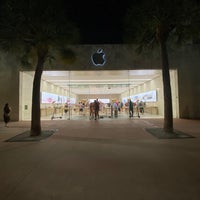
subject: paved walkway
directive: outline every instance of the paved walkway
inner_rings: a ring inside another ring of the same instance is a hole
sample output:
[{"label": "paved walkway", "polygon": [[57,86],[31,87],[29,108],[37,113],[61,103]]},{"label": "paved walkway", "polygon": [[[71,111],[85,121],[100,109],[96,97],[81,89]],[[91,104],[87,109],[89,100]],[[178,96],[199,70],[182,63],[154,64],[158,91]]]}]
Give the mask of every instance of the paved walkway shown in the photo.
[{"label": "paved walkway", "polygon": [[56,120],[42,121],[43,130],[55,130],[54,134],[46,139],[35,142],[4,142],[8,139],[30,129],[30,122],[11,122],[8,128],[4,127],[3,122],[0,122],[0,199],[3,200],[134,200],[200,200],[200,120],[188,120],[174,119],[174,129],[182,131],[195,137],[188,139],[158,139],[145,131],[145,128],[158,127],[162,127],[163,119],[134,119],[102,119],[98,121],[81,120],[77,121],[73,120]]}]

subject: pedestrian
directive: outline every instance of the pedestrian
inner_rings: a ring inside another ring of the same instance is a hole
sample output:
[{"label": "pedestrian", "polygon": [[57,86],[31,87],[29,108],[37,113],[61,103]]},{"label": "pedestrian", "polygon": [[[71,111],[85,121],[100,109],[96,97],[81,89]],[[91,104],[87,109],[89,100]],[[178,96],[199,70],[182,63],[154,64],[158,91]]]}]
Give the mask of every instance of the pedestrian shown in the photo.
[{"label": "pedestrian", "polygon": [[10,120],[11,107],[10,107],[8,103],[6,103],[3,110],[3,116],[5,124],[5,127],[8,127],[8,123]]},{"label": "pedestrian", "polygon": [[117,117],[118,117],[118,107],[117,102],[114,102],[113,104],[114,112],[114,116]]},{"label": "pedestrian", "polygon": [[139,102],[139,107],[140,113],[144,114],[144,102],[142,101]]},{"label": "pedestrian", "polygon": [[129,118],[133,117],[134,111],[134,106],[132,101],[131,100],[130,98],[128,101],[129,114]]},{"label": "pedestrian", "polygon": [[68,103],[66,103],[64,107],[64,113],[67,114],[68,110]]},{"label": "pedestrian", "polygon": [[99,115],[100,103],[98,100],[98,97],[95,101],[94,99],[94,104],[95,116],[95,120],[99,119]]}]

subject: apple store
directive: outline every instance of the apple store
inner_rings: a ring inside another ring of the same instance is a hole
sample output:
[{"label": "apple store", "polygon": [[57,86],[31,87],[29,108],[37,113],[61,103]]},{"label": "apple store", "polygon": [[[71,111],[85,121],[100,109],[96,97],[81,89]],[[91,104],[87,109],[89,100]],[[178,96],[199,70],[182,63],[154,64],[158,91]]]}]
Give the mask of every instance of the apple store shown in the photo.
[{"label": "apple store", "polygon": [[[89,119],[89,103],[94,101],[97,97],[100,103],[100,117],[105,118],[103,119],[114,117],[114,113],[112,113],[111,108],[112,104],[116,103],[121,105],[116,117],[124,117],[128,118],[128,111],[127,102],[130,98],[133,102],[142,101],[144,104],[144,113],[141,113],[142,117],[163,117],[163,94],[161,70],[104,70],[100,71],[43,71],[41,90],[41,115],[42,119],[62,118],[63,119]],[[24,108],[20,113],[20,120],[31,120],[31,100],[32,84],[34,72],[32,71],[20,72],[20,87],[21,91],[20,104]],[[171,82],[173,90],[172,90],[174,113],[174,117],[178,117],[178,102],[177,79],[177,74],[176,70],[171,70],[170,74],[172,78]],[[68,108],[68,112],[64,113],[64,107],[67,102]]]},{"label": "apple store", "polygon": [[[130,98],[135,104],[135,118],[139,114],[140,118],[163,118],[164,112],[163,89],[162,70],[160,56],[158,53],[138,55],[134,52],[134,48],[126,45],[79,45],[71,47],[75,53],[76,59],[72,62],[65,63],[58,59],[50,66],[46,64],[42,75],[41,84],[41,119],[44,120],[60,119],[65,120],[89,120],[89,104],[98,98],[100,104],[100,116],[103,120],[119,118],[128,118],[128,110],[127,103]],[[186,47],[176,52],[170,53],[169,57],[170,65],[170,74],[173,108],[173,118],[199,118],[198,105],[195,109],[192,103],[194,101],[194,97],[198,99],[200,95],[195,97],[199,90],[198,79],[198,68],[199,58],[195,49]],[[2,77],[1,82],[1,96],[3,97],[0,101],[2,105],[8,101],[14,110],[12,117],[16,120],[31,120],[32,93],[34,73],[34,69],[24,69],[20,66],[13,69],[16,61],[10,62],[10,67],[1,61],[1,71]],[[143,107],[144,112],[140,112],[137,107],[140,101]],[[117,104],[118,108],[117,114],[112,108],[113,104]],[[5,85],[8,78],[11,80],[6,89],[2,86]],[[6,93],[6,90],[12,90],[12,96]],[[196,83],[196,89],[193,87]]]}]

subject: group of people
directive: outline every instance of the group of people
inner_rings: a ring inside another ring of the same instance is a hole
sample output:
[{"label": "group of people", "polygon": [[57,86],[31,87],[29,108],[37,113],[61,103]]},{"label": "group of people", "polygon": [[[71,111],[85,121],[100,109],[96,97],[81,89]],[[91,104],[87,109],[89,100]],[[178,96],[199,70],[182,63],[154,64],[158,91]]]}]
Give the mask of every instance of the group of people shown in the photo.
[{"label": "group of people", "polygon": [[[138,118],[140,118],[140,113],[143,114],[144,112],[144,105],[145,105],[143,101],[139,101],[139,100],[135,102],[133,102],[130,98],[128,102],[129,116],[130,118],[134,116],[134,106],[136,109],[136,113]],[[95,120],[99,119],[99,114],[100,104],[98,100],[99,99],[95,99],[93,103],[92,101],[89,106],[90,112],[90,119],[95,119]],[[118,102],[120,103],[116,104],[115,102],[112,106],[115,114],[116,117],[117,115],[116,113],[121,110],[122,106],[123,108],[123,103]]]},{"label": "group of people", "polygon": [[[90,110],[90,119],[95,119],[95,120],[99,119],[99,110],[100,104],[98,100],[99,99],[95,99],[93,103],[92,101],[89,106]],[[10,118],[11,108],[8,103],[6,103],[3,109],[3,118],[5,123],[5,127],[8,127],[8,122],[9,124]],[[134,106],[135,106],[133,102],[129,98],[128,104],[129,112],[129,116],[130,118],[133,117],[134,111]],[[137,108],[137,112],[139,118],[139,112],[143,114],[144,112],[144,103],[138,101],[136,106]],[[66,114],[68,111],[68,105],[66,104],[64,110]]]},{"label": "group of people", "polygon": [[143,114],[144,112],[144,103],[143,102],[138,100],[139,101],[135,101],[137,102],[135,103],[131,101],[133,100],[129,99],[128,104],[129,112],[129,116],[130,118],[133,117],[134,113],[134,107],[136,107],[137,117],[140,118],[140,117],[139,113]]}]

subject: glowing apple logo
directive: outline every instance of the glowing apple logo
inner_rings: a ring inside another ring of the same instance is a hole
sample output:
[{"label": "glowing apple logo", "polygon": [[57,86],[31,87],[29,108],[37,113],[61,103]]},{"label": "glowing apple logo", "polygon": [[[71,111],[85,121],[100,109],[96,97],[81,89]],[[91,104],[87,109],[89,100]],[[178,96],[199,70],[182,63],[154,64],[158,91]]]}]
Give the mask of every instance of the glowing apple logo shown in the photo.
[{"label": "glowing apple logo", "polygon": [[106,64],[105,52],[104,54],[103,49],[98,49],[97,52],[93,53],[91,56],[92,63],[96,66],[104,66],[105,62]]}]

